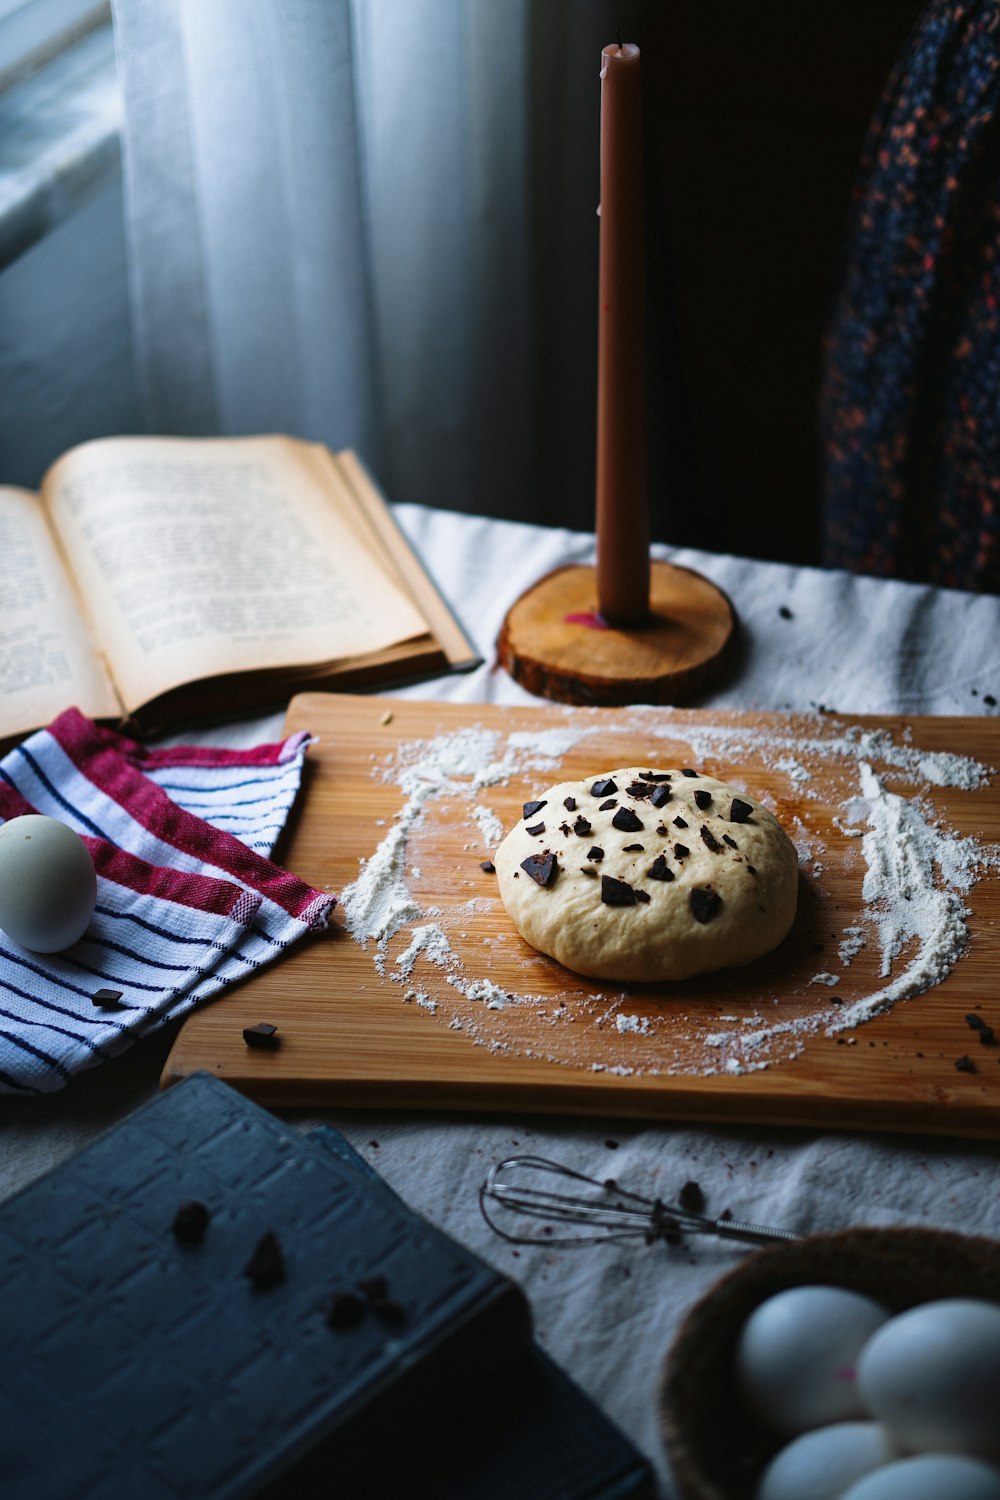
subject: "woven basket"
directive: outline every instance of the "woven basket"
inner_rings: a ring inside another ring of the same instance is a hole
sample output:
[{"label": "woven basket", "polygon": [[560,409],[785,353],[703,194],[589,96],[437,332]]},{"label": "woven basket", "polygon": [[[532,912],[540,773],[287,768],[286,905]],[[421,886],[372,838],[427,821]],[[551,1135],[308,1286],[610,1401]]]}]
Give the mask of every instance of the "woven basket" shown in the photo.
[{"label": "woven basket", "polygon": [[808,1284],[837,1285],[871,1296],[896,1313],[924,1301],[955,1295],[1000,1302],[1000,1241],[917,1227],[880,1229],[854,1229],[759,1250],[714,1284],[687,1314],[666,1357],[659,1394],[660,1429],[683,1500],[751,1500],[759,1474],[783,1441],[765,1430],[743,1403],[735,1379],[735,1347],[744,1321],[758,1304],[787,1287]]}]

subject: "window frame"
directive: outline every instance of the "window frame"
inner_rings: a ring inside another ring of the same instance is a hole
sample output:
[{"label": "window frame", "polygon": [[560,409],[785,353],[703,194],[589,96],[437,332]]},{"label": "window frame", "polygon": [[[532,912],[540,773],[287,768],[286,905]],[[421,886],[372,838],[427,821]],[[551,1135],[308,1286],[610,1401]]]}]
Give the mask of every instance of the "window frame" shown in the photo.
[{"label": "window frame", "polygon": [[44,65],[96,27],[111,22],[110,0],[0,0],[0,91],[10,87]]}]

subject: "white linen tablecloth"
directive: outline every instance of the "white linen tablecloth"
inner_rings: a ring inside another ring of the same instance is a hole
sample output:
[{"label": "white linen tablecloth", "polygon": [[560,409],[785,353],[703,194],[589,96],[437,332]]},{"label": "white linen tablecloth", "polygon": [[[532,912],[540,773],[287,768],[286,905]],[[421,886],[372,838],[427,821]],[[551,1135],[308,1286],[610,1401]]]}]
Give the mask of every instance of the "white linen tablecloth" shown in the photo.
[{"label": "white linen tablecloth", "polygon": [[[517,1151],[547,1155],[596,1176],[671,1199],[690,1178],[702,1185],[709,1210],[813,1233],[858,1224],[924,1223],[969,1232],[1000,1234],[997,1151],[993,1143],[967,1143],[941,1138],[574,1119],[353,1112],[286,1116],[304,1128],[323,1119],[339,1127],[409,1204],[521,1282],[532,1302],[539,1341],[654,1461],[667,1498],[674,1492],[656,1427],[656,1389],[665,1352],[685,1309],[745,1252],[733,1244],[696,1239],[683,1248],[637,1244],[568,1249],[510,1247],[491,1233],[478,1214],[478,1186],[492,1162]],[[737,666],[703,703],[723,707],[808,710],[823,705],[841,713],[975,714],[996,712],[1000,693],[1000,599],[693,551],[656,548],[658,554],[705,573],[729,594],[741,619],[741,642]],[[568,561],[592,560],[593,537],[402,505],[396,515],[486,658],[477,671],[406,688],[399,696],[468,702],[538,703],[492,665],[493,646],[504,612],[516,596],[549,569]],[[153,1094],[172,1033],[138,1045],[125,1057],[80,1077],[50,1100],[0,1100],[0,1196],[7,1196]],[[281,715],[185,738],[244,745],[279,736]],[[497,1422],[503,1422],[502,1394],[495,1394]]]}]

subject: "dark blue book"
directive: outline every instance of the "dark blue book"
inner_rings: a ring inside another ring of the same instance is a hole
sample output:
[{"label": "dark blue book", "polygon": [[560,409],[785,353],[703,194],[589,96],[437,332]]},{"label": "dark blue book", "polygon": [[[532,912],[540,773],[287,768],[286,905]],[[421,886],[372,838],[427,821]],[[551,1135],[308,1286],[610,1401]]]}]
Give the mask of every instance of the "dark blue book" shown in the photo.
[{"label": "dark blue book", "polygon": [[[195,1075],[164,1094],[0,1207],[0,1493],[12,1500],[212,1500],[257,1495],[459,1497],[491,1499],[507,1494],[512,1456],[524,1500],[641,1495],[649,1470],[635,1450],[532,1345],[530,1311],[517,1286],[407,1208],[336,1132],[324,1129],[305,1137],[209,1075]],[[519,1471],[540,1456],[541,1489]],[[507,1392],[523,1451],[512,1450]]]}]

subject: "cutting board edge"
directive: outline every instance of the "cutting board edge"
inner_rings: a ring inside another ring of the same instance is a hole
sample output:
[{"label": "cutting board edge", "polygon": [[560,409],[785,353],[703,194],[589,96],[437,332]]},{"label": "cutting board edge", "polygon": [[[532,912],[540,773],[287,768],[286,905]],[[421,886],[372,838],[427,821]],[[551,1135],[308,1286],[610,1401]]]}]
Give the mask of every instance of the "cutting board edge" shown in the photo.
[{"label": "cutting board edge", "polygon": [[[442,1103],[440,1082],[423,1079],[267,1079],[260,1074],[227,1073],[224,1063],[216,1074],[259,1101],[276,1107],[379,1108],[481,1113],[495,1111],[547,1115],[657,1119],[721,1124],[763,1124],[778,1128],[866,1130],[995,1140],[1000,1134],[1000,1098],[995,1106],[961,1104],[941,1077],[937,1079],[938,1097],[892,1098],[882,1101],[858,1098],[824,1099],[821,1115],[811,1094],[792,1090],[732,1092],[734,1080],[728,1079],[726,1097],[656,1083],[647,1085],[651,1098],[625,1080],[607,1079],[602,1088],[581,1089],[541,1079],[544,1086],[450,1079]],[[910,731],[929,750],[926,740],[944,740],[946,748],[962,729],[974,725],[981,743],[979,759],[1000,761],[1000,722],[978,716],[860,715],[818,715],[778,710],[741,710],[657,709],[676,718],[680,734],[684,723],[720,717],[758,725],[774,722],[835,726],[838,721]],[[494,715],[499,705],[400,700],[378,696],[303,692],[291,700],[286,714],[286,729],[317,727],[319,741],[336,734],[336,719],[312,727],[308,721],[348,709],[362,711],[365,725],[381,726],[419,706],[429,720],[446,723]],[[194,1066],[185,1062],[184,1027],[168,1058],[160,1085],[166,1087],[196,1068],[212,1072],[204,1044]],[[569,709],[540,703],[524,706],[524,712],[592,715],[603,711]],[[200,1011],[190,1018],[198,1031]]]},{"label": "cutting board edge", "polygon": [[[411,1111],[449,1115],[460,1113],[530,1116],[687,1121],[720,1126],[748,1125],[778,1129],[856,1131],[996,1140],[1000,1137],[1000,1105],[956,1105],[954,1100],[929,1105],[927,1099],[872,1101],[856,1099],[833,1100],[821,1123],[808,1093],[801,1094],[801,1109],[788,1091],[764,1097],[754,1095],[751,1106],[740,1107],[739,1094],[716,1095],[705,1090],[664,1090],[623,1082],[620,1092],[571,1082],[539,1097],[535,1083],[449,1083],[447,1102],[442,1101],[439,1082],[387,1079],[345,1080],[274,1077],[206,1069],[202,1062],[189,1067],[172,1051],[161,1073],[159,1087],[163,1091],[197,1071],[207,1071],[264,1107]],[[940,1121],[930,1122],[931,1113],[940,1114]]]}]

